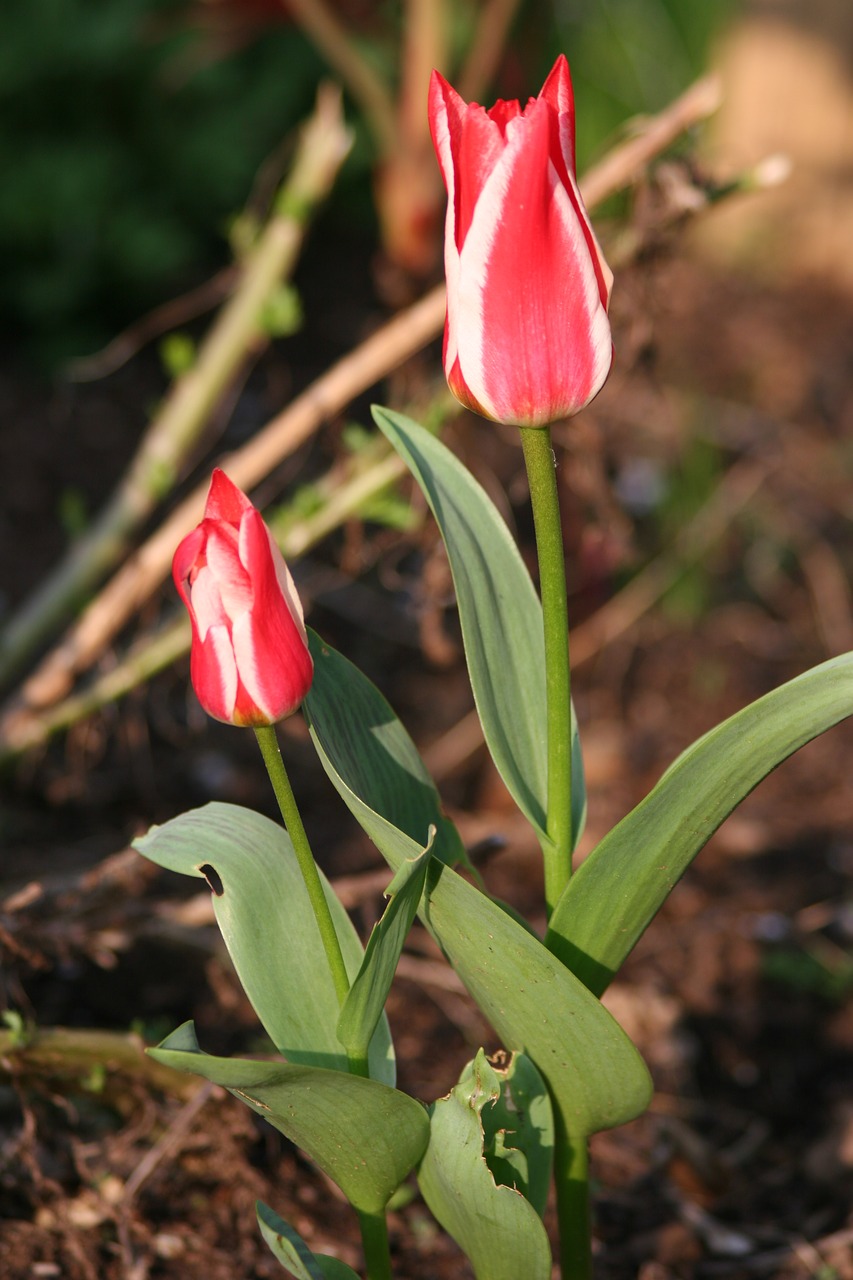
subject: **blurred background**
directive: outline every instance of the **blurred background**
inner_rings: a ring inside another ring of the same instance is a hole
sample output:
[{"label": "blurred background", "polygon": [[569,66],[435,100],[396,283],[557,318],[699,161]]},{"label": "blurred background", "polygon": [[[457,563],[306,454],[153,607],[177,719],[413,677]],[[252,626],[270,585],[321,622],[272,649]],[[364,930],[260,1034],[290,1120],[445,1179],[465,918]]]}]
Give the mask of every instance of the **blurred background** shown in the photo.
[{"label": "blurred background", "polygon": [[[0,629],[87,534],[175,385],[188,373],[270,217],[322,80],[341,83],[352,145],[325,197],[309,210],[306,240],[261,341],[250,341],[174,479],[132,534],[138,545],[226,452],[236,454],[323,372],[440,283],[443,195],[425,129],[424,79],[433,63],[482,102],[536,93],[558,52],[568,54],[576,92],[579,173],[587,172],[710,72],[719,77],[718,109],[698,112],[594,211],[597,230],[615,270],[613,375],[594,405],[558,431],[576,677],[590,800],[585,852],[646,793],[677,753],[723,717],[812,665],[853,648],[853,9],[847,0],[469,0],[374,4],[355,0],[10,0],[0,23]],[[83,1032],[138,1033],[150,1044],[190,1015],[211,1052],[264,1047],[217,940],[205,899],[126,849],[149,824],[216,797],[272,811],[252,738],[206,720],[193,700],[184,657],[19,750],[8,733],[30,676],[71,615],[8,675],[0,744],[0,945],[7,1040],[29,1025],[69,1031],[55,1055],[0,1074],[0,1275],[125,1278],[276,1275],[256,1238],[251,1201],[260,1194],[320,1247],[356,1265],[356,1235],[336,1199],[294,1151],[224,1097],[177,1096],[114,1042],[86,1048]],[[850,728],[842,725],[786,762],[725,825],[650,930],[608,1000],[653,1067],[658,1093],[648,1117],[595,1143],[600,1277],[853,1277],[853,801]],[[468,844],[479,845],[489,888],[535,916],[542,911],[536,852],[486,758],[475,726],[443,550],[405,481],[337,520],[293,562],[311,624],[378,682],[422,749]],[[515,436],[450,406],[434,339],[330,413],[259,482],[254,495],[291,529],[331,507],[339,478],[372,461],[371,400],[418,413],[437,426],[498,502],[528,556],[533,549],[525,483]],[[428,1100],[447,1091],[467,1057],[492,1035],[416,930],[390,1006],[403,1087]],[[366,929],[385,881],[370,848],[332,801],[299,721],[284,726],[283,743],[319,858]],[[415,1199],[392,1220],[399,1278],[468,1274]],[[174,592],[162,584],[102,646],[76,687],[86,692],[173,617]]]}]

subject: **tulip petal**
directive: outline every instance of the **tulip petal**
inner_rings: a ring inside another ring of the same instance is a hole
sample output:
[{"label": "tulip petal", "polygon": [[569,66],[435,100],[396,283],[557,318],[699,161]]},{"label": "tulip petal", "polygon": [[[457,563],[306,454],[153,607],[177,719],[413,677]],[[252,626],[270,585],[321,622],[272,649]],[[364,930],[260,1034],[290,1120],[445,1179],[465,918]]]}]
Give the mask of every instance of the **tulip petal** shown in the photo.
[{"label": "tulip petal", "polygon": [[[310,685],[313,666],[307,647],[301,611],[294,617],[290,601],[280,584],[278,558],[289,582],[289,589],[295,597],[295,588],[276,546],[274,555],[271,540],[260,514],[253,508],[243,516],[240,531],[240,551],[254,586],[254,602],[251,612],[236,620],[232,629],[234,652],[242,686],[265,721],[280,719],[296,710]],[[238,698],[237,711],[245,711]]]},{"label": "tulip petal", "polygon": [[252,508],[252,504],[248,498],[219,467],[213,471],[205,508],[205,517],[237,526],[244,512]]},{"label": "tulip petal", "polygon": [[239,553],[237,533],[232,526],[205,520],[207,539],[205,551],[207,563],[218,590],[226,616],[233,621],[252,607],[254,596],[252,577],[243,562]]},{"label": "tulip petal", "polygon": [[499,101],[486,113],[478,104],[468,104],[435,72],[428,99],[431,131],[448,194],[445,239],[447,303],[443,358],[448,383],[459,400],[487,417],[522,426],[542,425],[578,411],[595,396],[608,374],[613,352],[607,315],[612,280],[581,198],[575,175],[575,114],[570,72],[565,56],[559,55],[537,99],[531,99],[522,112],[517,101]]},{"label": "tulip petal", "polygon": [[196,628],[200,639],[204,641],[212,625],[228,627],[229,619],[224,608],[218,584],[209,567],[205,565],[198,571],[191,586],[190,595]]},{"label": "tulip petal", "polygon": [[550,157],[550,108],[536,101],[521,118],[508,123],[506,148],[483,190],[460,259],[456,321],[459,368],[467,388],[491,418],[518,425],[537,426],[578,411],[598,392],[609,370],[612,353],[609,325],[583,225]]},{"label": "tulip petal", "polygon": [[173,560],[173,577],[192,621],[191,677],[200,702],[210,715],[227,722],[244,725],[268,725],[292,713],[302,701],[312,681],[313,665],[307,645],[302,609],[291,575],[259,512],[222,471],[216,470],[211,481],[204,520],[180,543]]},{"label": "tulip petal", "polygon": [[189,580],[193,569],[198,563],[203,554],[205,535],[202,527],[198,526],[185,536],[179,544],[174,554],[172,565],[173,579],[180,595],[185,604],[189,608]]},{"label": "tulip petal", "polygon": [[194,644],[191,653],[191,680],[200,702],[206,711],[215,718],[228,722],[232,720],[239,684],[234,653],[228,628],[224,625],[215,625],[209,629],[203,641]]}]

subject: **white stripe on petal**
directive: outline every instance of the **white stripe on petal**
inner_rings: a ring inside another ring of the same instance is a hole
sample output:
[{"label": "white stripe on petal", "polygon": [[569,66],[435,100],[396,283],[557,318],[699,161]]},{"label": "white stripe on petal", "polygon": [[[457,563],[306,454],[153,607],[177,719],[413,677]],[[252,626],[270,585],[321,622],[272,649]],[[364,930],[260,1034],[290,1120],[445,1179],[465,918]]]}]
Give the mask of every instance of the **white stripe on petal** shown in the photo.
[{"label": "white stripe on petal", "polygon": [[197,573],[189,589],[189,593],[199,637],[203,641],[211,627],[225,623],[227,619],[215,578],[210,568],[205,565]]},{"label": "white stripe on petal", "polygon": [[238,679],[234,653],[228,629],[225,625],[215,625],[209,629],[202,659],[203,670],[198,681],[194,674],[193,684],[206,707],[209,700],[211,711],[219,705],[221,718],[228,720],[232,717],[237,695]]},{"label": "white stripe on petal", "polygon": [[[278,708],[269,708],[266,703],[258,654],[256,648],[252,617],[247,614],[236,621],[232,629],[232,639],[234,655],[243,686],[254,705],[271,721],[278,719]],[[268,654],[265,659],[271,660]]]}]

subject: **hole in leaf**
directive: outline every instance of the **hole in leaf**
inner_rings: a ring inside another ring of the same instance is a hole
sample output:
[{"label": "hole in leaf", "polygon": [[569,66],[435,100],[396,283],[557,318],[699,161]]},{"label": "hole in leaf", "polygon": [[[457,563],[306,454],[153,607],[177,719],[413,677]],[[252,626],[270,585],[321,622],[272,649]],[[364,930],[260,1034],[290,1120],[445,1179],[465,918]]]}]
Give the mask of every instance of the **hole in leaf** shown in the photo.
[{"label": "hole in leaf", "polygon": [[198,868],[206,880],[211,890],[215,896],[222,896],[224,893],[224,887],[221,878],[213,866],[209,864],[203,864]]}]

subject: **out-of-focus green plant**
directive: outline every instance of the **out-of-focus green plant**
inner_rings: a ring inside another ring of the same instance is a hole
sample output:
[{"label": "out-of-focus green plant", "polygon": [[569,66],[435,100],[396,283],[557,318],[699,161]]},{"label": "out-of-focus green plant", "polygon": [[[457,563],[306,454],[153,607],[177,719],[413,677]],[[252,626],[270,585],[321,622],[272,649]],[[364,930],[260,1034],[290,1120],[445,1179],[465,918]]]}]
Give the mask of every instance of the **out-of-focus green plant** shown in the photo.
[{"label": "out-of-focus green plant", "polygon": [[259,165],[309,108],[323,65],[302,34],[291,24],[272,25],[238,48],[222,55],[190,20],[184,0],[19,0],[6,8],[0,54],[0,285],[0,307],[5,333],[44,365],[87,351],[147,308],[194,283],[222,259],[227,220],[243,205]]},{"label": "out-of-focus green plant", "polygon": [[553,14],[552,43],[540,49],[543,70],[558,52],[565,51],[572,62],[575,93],[579,108],[578,161],[583,169],[609,136],[621,128],[627,118],[659,110],[707,68],[712,43],[736,8],[736,0],[600,0],[553,0],[549,6]]}]

